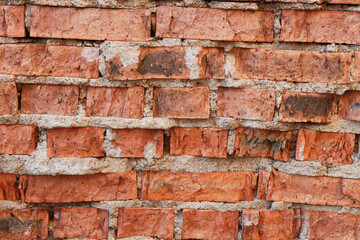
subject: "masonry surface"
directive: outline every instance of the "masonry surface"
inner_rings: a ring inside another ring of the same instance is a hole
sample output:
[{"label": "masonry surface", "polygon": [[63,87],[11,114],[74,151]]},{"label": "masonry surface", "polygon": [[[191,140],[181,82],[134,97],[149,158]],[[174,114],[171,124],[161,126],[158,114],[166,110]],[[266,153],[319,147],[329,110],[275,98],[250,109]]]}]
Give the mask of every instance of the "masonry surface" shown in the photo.
[{"label": "masonry surface", "polygon": [[242,240],[261,239],[360,239],[360,22],[360,0],[243,0],[105,0],[0,0],[0,239],[191,239]]}]

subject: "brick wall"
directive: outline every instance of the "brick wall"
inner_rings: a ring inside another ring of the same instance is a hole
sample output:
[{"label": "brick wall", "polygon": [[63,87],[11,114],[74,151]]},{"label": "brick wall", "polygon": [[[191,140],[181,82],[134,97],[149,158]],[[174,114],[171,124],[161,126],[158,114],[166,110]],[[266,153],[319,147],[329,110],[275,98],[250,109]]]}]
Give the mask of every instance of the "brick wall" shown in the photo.
[{"label": "brick wall", "polygon": [[358,137],[360,133],[360,0],[281,0],[277,1],[133,0],[124,1],[110,0],[0,0],[0,239],[30,239],[79,238],[112,239],[139,236],[164,239],[262,239],[360,239],[360,161]]}]

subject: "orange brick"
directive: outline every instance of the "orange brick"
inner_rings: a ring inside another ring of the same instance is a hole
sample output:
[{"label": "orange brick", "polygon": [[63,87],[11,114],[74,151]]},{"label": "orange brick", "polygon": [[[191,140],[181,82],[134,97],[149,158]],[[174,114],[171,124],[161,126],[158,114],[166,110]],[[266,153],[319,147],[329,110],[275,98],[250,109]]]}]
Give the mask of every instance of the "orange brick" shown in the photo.
[{"label": "orange brick", "polygon": [[31,155],[36,148],[38,140],[38,129],[36,126],[24,125],[0,125],[0,154],[12,154]]},{"label": "orange brick", "polygon": [[341,94],[339,101],[339,105],[338,116],[343,119],[356,121],[360,121],[360,91],[346,91],[342,96]]},{"label": "orange brick", "polygon": [[0,36],[5,37],[24,37],[26,36],[25,29],[25,7],[23,6],[0,6]]},{"label": "orange brick", "polygon": [[0,173],[0,200],[15,201],[19,200],[18,184],[17,182],[16,175],[12,174],[2,173]]},{"label": "orange brick", "polygon": [[17,114],[18,110],[18,96],[16,84],[13,82],[9,83],[0,83],[0,115],[10,115]]}]

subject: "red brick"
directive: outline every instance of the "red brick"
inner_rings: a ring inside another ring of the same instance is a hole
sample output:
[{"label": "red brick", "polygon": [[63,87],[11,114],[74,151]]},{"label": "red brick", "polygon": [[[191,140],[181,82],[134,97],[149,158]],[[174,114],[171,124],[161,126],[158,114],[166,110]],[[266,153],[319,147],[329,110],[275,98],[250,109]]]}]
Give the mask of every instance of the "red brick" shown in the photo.
[{"label": "red brick", "polygon": [[303,223],[303,228],[307,229],[307,239],[313,240],[314,239],[357,239],[360,233],[360,215],[341,214],[330,212],[311,211],[307,210],[301,210],[302,219],[306,222]]},{"label": "red brick", "polygon": [[17,75],[44,76],[66,77],[89,78],[98,78],[99,76],[98,49],[87,47],[61,46],[51,46],[35,44],[2,44],[0,47],[0,74]]},{"label": "red brick", "polygon": [[337,43],[360,44],[360,39],[357,34],[360,30],[360,13],[356,12],[325,11],[293,10],[282,10],[282,16],[281,41],[290,42],[306,42],[329,43]]},{"label": "red brick", "polygon": [[340,133],[322,132],[318,132],[310,130],[305,129],[301,129],[298,136],[296,146],[296,160],[303,161],[320,161],[329,164],[337,163],[344,164],[350,164],[353,162],[351,158],[354,150],[355,138],[355,134]]},{"label": "red brick", "polygon": [[26,84],[22,86],[21,99],[21,112],[25,113],[36,114],[68,115],[76,115],[79,95],[79,88],[76,86],[54,85],[33,84]]},{"label": "red brick", "polygon": [[233,50],[235,58],[235,66],[234,79],[251,79],[272,80],[298,82],[316,82],[341,84],[350,83],[350,77],[351,53],[336,53],[320,52],[298,51],[263,49],[254,49],[236,48]]},{"label": "red brick", "polygon": [[150,154],[157,158],[161,158],[163,155],[163,149],[164,143],[163,130],[153,129],[112,129],[112,134],[115,134],[115,139],[111,143],[116,149],[116,155],[110,154],[110,157],[120,157],[139,158],[146,157],[145,152],[150,150]]},{"label": "red brick", "polygon": [[243,240],[249,240],[256,239],[260,240],[277,239],[297,239],[300,228],[300,211],[298,210],[271,211],[267,210],[249,209],[244,209],[242,216],[242,224],[243,228],[242,237]]},{"label": "red brick", "polygon": [[158,201],[170,200],[177,201],[204,201],[227,202],[250,201],[254,199],[254,191],[256,184],[257,175],[253,172],[204,172],[200,173],[188,172],[172,172],[161,171],[157,172],[142,172],[142,187],[141,200]]},{"label": "red brick", "polygon": [[0,6],[0,36],[5,37],[24,37],[26,36],[25,29],[25,7],[23,6]]},{"label": "red brick", "polygon": [[19,200],[18,184],[17,181],[16,177],[14,174],[0,173],[0,200],[14,201]]},{"label": "red brick", "polygon": [[136,171],[130,171],[128,172],[100,174],[86,175],[59,175],[55,176],[43,175],[26,175],[20,176],[19,187],[22,201],[29,203],[38,203],[47,202],[51,203],[72,202],[105,201],[120,200],[137,199],[136,175]]},{"label": "red brick", "polygon": [[[131,47],[109,48],[105,49],[105,55],[114,55],[114,56],[106,58],[106,70],[108,79],[113,80],[127,80],[150,79],[180,79],[203,78],[213,78],[224,79],[224,52],[223,48],[212,48],[192,47],[176,46],[174,47]],[[188,64],[194,64],[198,71],[198,76],[189,69]]]},{"label": "red brick", "polygon": [[94,208],[57,208],[54,210],[53,233],[54,238],[82,238],[103,239],[107,239],[108,235],[108,223],[109,213],[108,211]]},{"label": "red brick", "polygon": [[87,8],[70,8],[38,6],[31,6],[31,22],[30,37],[53,38],[78,39],[91,40],[109,40],[132,41],[144,41],[149,40],[151,29],[151,10],[113,9]]},{"label": "red brick", "polygon": [[315,176],[293,175],[285,173],[281,173],[274,170],[270,173],[260,169],[259,174],[259,182],[257,198],[261,199],[265,199],[269,201],[279,201],[299,203],[323,205],[349,206],[352,207],[360,207],[360,192],[358,191],[359,179],[346,179],[334,177]]},{"label": "red brick", "polygon": [[0,210],[0,221],[1,225],[0,232],[0,239],[36,239],[40,238],[43,239],[47,239],[48,235],[49,214],[47,210],[41,209],[28,209],[24,210]]},{"label": "red brick", "polygon": [[250,156],[251,157],[260,157],[271,158],[275,160],[289,162],[289,156],[292,133],[291,131],[286,132],[271,130],[256,129],[246,128],[237,128],[235,136],[234,150],[233,154],[238,157]]},{"label": "red brick", "polygon": [[100,157],[104,156],[104,133],[102,128],[94,127],[85,127],[81,128],[63,128],[47,129],[47,143],[48,157],[50,158],[59,157],[57,158],[66,157]]},{"label": "red brick", "polygon": [[0,125],[0,154],[14,154],[27,155],[31,155],[35,149],[38,141],[37,136],[38,138],[38,129],[36,126],[24,125]]},{"label": "red brick", "polygon": [[209,87],[184,87],[182,88],[154,88],[153,95],[154,93],[153,104],[153,113],[154,117],[171,118],[177,118],[200,119],[205,119],[209,118],[210,112],[210,91]]},{"label": "red brick", "polygon": [[140,87],[122,88],[93,87],[87,87],[86,108],[86,116],[112,117],[129,118],[137,118],[139,119],[143,117],[144,99],[144,88]]},{"label": "red brick", "polygon": [[355,51],[355,58],[354,73],[354,81],[356,82],[360,82],[360,51]]},{"label": "red brick", "polygon": [[144,208],[119,208],[117,237],[122,238],[136,236],[144,236],[160,238],[167,239],[173,239],[174,235],[174,209],[166,209]]},{"label": "red brick", "polygon": [[0,83],[0,115],[10,115],[17,114],[18,110],[18,96],[16,84],[13,82],[9,83]]},{"label": "red brick", "polygon": [[288,91],[284,91],[282,95],[282,101],[281,105],[280,110],[279,120],[283,122],[305,122],[324,123],[328,123],[333,121],[335,108],[335,95],[331,94],[311,93],[292,92]]},{"label": "red brick", "polygon": [[276,92],[275,90],[259,89],[251,89],[229,88],[224,88],[220,87],[218,91],[218,105],[217,116],[222,117],[231,117],[241,119],[264,121],[271,121],[273,118],[275,106],[276,102],[275,103]]},{"label": "red brick", "polygon": [[170,155],[187,155],[208,157],[227,158],[227,151],[228,131],[226,130],[215,128],[184,128],[176,127],[171,129],[170,144]]},{"label": "red brick", "polygon": [[356,121],[360,121],[360,91],[347,91],[342,95],[340,96],[339,103],[339,107],[338,116],[343,119]]},{"label": "red brick", "polygon": [[239,212],[224,212],[204,210],[184,209],[183,214],[182,231],[181,235],[183,239],[203,239],[226,240],[236,240],[238,232]]},{"label": "red brick", "polygon": [[156,22],[156,37],[165,38],[174,38],[197,39],[211,40],[232,41],[259,42],[273,42],[273,30],[274,16],[272,12],[266,11],[254,11],[232,10],[201,8],[190,8],[178,7],[163,6],[157,7]]}]

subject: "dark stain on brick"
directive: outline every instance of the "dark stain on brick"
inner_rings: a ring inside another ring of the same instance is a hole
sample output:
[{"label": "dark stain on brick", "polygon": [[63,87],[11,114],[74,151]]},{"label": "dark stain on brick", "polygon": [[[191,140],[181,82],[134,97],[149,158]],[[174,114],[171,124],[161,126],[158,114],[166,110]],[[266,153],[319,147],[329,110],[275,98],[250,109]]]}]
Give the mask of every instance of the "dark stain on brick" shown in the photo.
[{"label": "dark stain on brick", "polygon": [[8,217],[3,219],[0,219],[0,231],[11,232],[21,232],[30,231],[30,229],[34,229],[36,227],[36,223],[32,221],[22,221],[12,214]]},{"label": "dark stain on brick", "polygon": [[351,110],[358,110],[360,107],[360,103],[356,102],[358,103],[356,103],[351,106]]},{"label": "dark stain on brick", "polygon": [[116,64],[112,62],[110,62],[110,68],[109,73],[112,75],[119,76],[120,74],[120,68],[119,64]]},{"label": "dark stain on brick", "polygon": [[332,109],[332,105],[334,98],[333,96],[316,97],[312,96],[290,96],[285,100],[284,104],[286,112],[292,117],[296,115],[298,113],[296,112],[301,112],[305,117],[320,116],[327,116],[331,113]]}]

